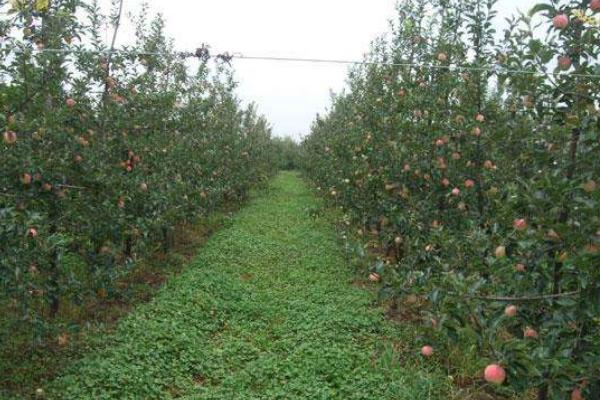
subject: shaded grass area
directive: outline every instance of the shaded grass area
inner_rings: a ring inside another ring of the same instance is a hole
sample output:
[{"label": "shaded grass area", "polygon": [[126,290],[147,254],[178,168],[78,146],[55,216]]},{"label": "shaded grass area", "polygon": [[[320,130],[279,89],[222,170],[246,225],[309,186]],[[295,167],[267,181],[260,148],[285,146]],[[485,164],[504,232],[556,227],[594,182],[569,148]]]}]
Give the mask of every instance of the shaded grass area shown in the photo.
[{"label": "shaded grass area", "polygon": [[321,206],[295,173],[285,172],[276,179],[268,193],[255,200],[234,217],[231,226],[218,232],[210,238],[190,267],[181,274],[168,280],[153,301],[138,308],[120,322],[115,333],[103,339],[101,347],[70,367],[67,373],[44,389],[48,398],[73,399],[89,398],[100,399],[307,399],[447,399],[451,389],[446,376],[434,361],[424,361],[419,357],[413,330],[386,320],[383,308],[377,306],[375,294],[354,284],[354,273],[346,263],[337,243],[331,224],[309,211]]}]

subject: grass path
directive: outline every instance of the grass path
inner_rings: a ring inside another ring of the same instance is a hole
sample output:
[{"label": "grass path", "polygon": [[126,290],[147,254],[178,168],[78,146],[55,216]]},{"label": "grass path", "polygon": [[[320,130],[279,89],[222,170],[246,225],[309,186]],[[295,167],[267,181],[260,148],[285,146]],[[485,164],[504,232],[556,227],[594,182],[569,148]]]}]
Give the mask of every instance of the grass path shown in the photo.
[{"label": "grass path", "polygon": [[375,305],[375,294],[352,285],[353,273],[346,265],[331,226],[325,220],[312,218],[308,210],[320,204],[295,173],[282,173],[274,182],[269,191],[252,202],[234,218],[232,225],[215,234],[200,251],[199,255],[185,272],[167,282],[152,302],[141,306],[121,322],[115,334],[105,339],[104,347],[80,360],[46,390],[50,398],[71,399],[386,399],[448,399],[446,380],[439,370],[422,361],[410,342],[410,331],[385,321],[382,310]]}]

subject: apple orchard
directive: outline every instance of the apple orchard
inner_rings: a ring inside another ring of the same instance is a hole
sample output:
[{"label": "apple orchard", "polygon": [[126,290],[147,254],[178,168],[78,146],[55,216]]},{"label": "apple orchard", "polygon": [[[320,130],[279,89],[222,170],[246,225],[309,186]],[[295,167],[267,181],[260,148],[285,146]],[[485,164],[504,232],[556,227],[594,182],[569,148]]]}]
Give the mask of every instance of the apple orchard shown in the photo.
[{"label": "apple orchard", "polygon": [[[458,385],[465,380],[500,398],[591,399],[600,396],[600,62],[600,0],[541,0],[529,13],[510,18],[505,32],[497,32],[496,0],[407,0],[399,2],[390,34],[374,42],[365,62],[350,69],[347,89],[334,97],[328,114],[318,117],[298,153],[294,143],[272,141],[269,125],[253,106],[244,107],[236,96],[236,86],[227,56],[212,56],[207,46],[190,53],[176,53],[161,18],[149,18],[146,7],[135,19],[135,44],[118,50],[114,47],[122,12],[116,0],[108,16],[102,14],[95,0],[0,0],[0,166],[0,296],[2,341],[16,340],[25,352],[52,343],[64,347],[85,323],[74,317],[92,303],[122,300],[130,293],[126,278],[142,259],[158,252],[167,253],[180,226],[215,214],[222,206],[244,203],[251,189],[263,185],[280,165],[299,165],[330,205],[342,210],[346,254],[364,269],[364,276],[380,288],[379,294],[392,311],[403,310],[404,323],[417,325],[419,342],[413,347],[421,362],[441,366]],[[112,40],[104,42],[104,24],[111,26]],[[295,160],[282,160],[283,150]]]},{"label": "apple orchard", "polygon": [[596,398],[600,393],[600,221],[598,180],[600,176],[600,134],[599,101],[600,1],[541,1],[528,14],[510,18],[506,32],[496,32],[496,1],[461,0],[401,1],[391,34],[374,42],[366,63],[349,71],[348,90],[334,97],[330,113],[317,119],[304,145],[306,171],[323,195],[344,212],[346,246],[355,260],[363,263],[374,253],[368,280],[381,283],[381,296],[391,302],[393,308],[413,308],[421,328],[422,355],[427,362],[439,358],[453,375],[468,371],[484,379],[498,395],[532,394],[539,399]]},{"label": "apple orchard", "polygon": [[269,127],[265,119],[257,114],[254,107],[242,108],[234,92],[236,86],[226,59],[212,62],[205,47],[189,55],[175,53],[161,18],[150,19],[145,9],[135,20],[136,44],[116,52],[102,41],[104,21],[108,21],[116,33],[119,17],[118,9],[102,16],[95,1],[62,0],[0,1],[0,55],[0,140],[2,173],[0,177],[0,282],[3,291],[0,304],[10,317],[3,327],[3,343],[22,343],[27,352],[57,338],[60,347],[79,331],[77,317],[91,302],[126,298],[130,290],[124,279],[140,259],[158,251],[166,252],[179,225],[212,213],[225,203],[240,203],[247,197],[249,189],[268,178],[273,165]]}]

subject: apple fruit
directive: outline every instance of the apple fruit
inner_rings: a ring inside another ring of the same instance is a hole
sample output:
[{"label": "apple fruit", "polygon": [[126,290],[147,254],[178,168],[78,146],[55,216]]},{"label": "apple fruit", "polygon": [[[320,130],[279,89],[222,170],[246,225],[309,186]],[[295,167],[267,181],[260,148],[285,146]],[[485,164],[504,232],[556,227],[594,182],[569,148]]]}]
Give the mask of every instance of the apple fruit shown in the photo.
[{"label": "apple fruit", "polygon": [[528,225],[526,219],[522,218],[518,218],[520,219],[515,219],[513,222],[513,228],[520,231],[527,229]]},{"label": "apple fruit", "polygon": [[580,388],[578,387],[572,390],[570,398],[572,400],[583,400],[583,396]]},{"label": "apple fruit", "polygon": [[21,181],[23,185],[27,185],[31,184],[32,180],[32,176],[28,173],[24,173],[21,178]]},{"label": "apple fruit", "polygon": [[524,331],[524,336],[525,338],[534,339],[538,338],[538,334],[536,330],[530,327],[526,327],[526,328]]},{"label": "apple fruit", "polygon": [[484,378],[487,382],[495,384],[501,384],[505,381],[506,377],[506,371],[502,367],[497,364],[490,364],[485,368],[484,373]]},{"label": "apple fruit", "polygon": [[423,346],[421,350],[421,354],[426,357],[430,357],[433,355],[434,351],[432,346],[426,345],[427,346]]},{"label": "apple fruit", "polygon": [[495,254],[496,258],[501,258],[506,256],[506,247],[501,245],[502,246],[497,246],[495,250]]},{"label": "apple fruit", "polygon": [[556,29],[562,29],[566,28],[569,24],[569,19],[567,15],[565,14],[560,14],[556,16],[552,19],[553,25]]},{"label": "apple fruit", "polygon": [[17,136],[15,132],[13,131],[8,130],[3,133],[3,138],[5,143],[8,144],[14,144],[17,140]]},{"label": "apple fruit", "polygon": [[517,313],[517,307],[514,305],[509,305],[505,307],[504,313],[506,317],[514,317]]},{"label": "apple fruit", "polygon": [[568,70],[571,66],[572,65],[572,61],[570,57],[566,56],[560,56],[558,59],[558,64],[561,70]]}]

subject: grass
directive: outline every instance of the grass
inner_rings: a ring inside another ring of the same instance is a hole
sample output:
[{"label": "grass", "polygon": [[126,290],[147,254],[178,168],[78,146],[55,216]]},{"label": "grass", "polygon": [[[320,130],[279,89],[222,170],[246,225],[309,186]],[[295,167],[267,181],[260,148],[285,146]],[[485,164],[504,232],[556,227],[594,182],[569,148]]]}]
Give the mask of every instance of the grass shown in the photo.
[{"label": "grass", "polygon": [[120,322],[115,332],[102,340],[95,350],[69,367],[65,374],[44,388],[48,398],[58,399],[335,399],[447,399],[451,390],[447,377],[434,361],[424,360],[418,355],[417,339],[410,326],[405,327],[386,320],[383,309],[377,305],[375,292],[353,285],[355,275],[345,261],[330,223],[309,211],[321,206],[295,173],[286,172],[278,176],[267,193],[256,199],[234,217],[231,225],[212,235],[197,257],[183,273],[168,280],[151,302],[140,306]]},{"label": "grass", "polygon": [[[178,226],[173,237],[172,246],[166,254],[162,250],[154,252],[151,256],[136,260],[132,270],[124,272],[117,282],[117,287],[123,288],[105,297],[87,295],[82,303],[77,304],[64,297],[59,313],[49,326],[45,327],[43,336],[39,338],[33,333],[31,323],[23,323],[7,302],[0,300],[0,380],[0,399],[30,397],[32,390],[61,375],[64,368],[83,355],[105,345],[104,337],[113,331],[122,317],[128,315],[135,306],[151,300],[165,281],[181,272],[197,254],[198,250],[213,232],[230,223],[233,212],[239,209],[238,204],[224,204],[222,208],[208,216]],[[63,268],[72,270],[81,268],[82,264],[77,257],[67,254],[62,259]],[[61,333],[67,333],[69,342],[65,345],[60,345],[57,340]],[[91,280],[84,272],[76,276],[82,281]]]}]

